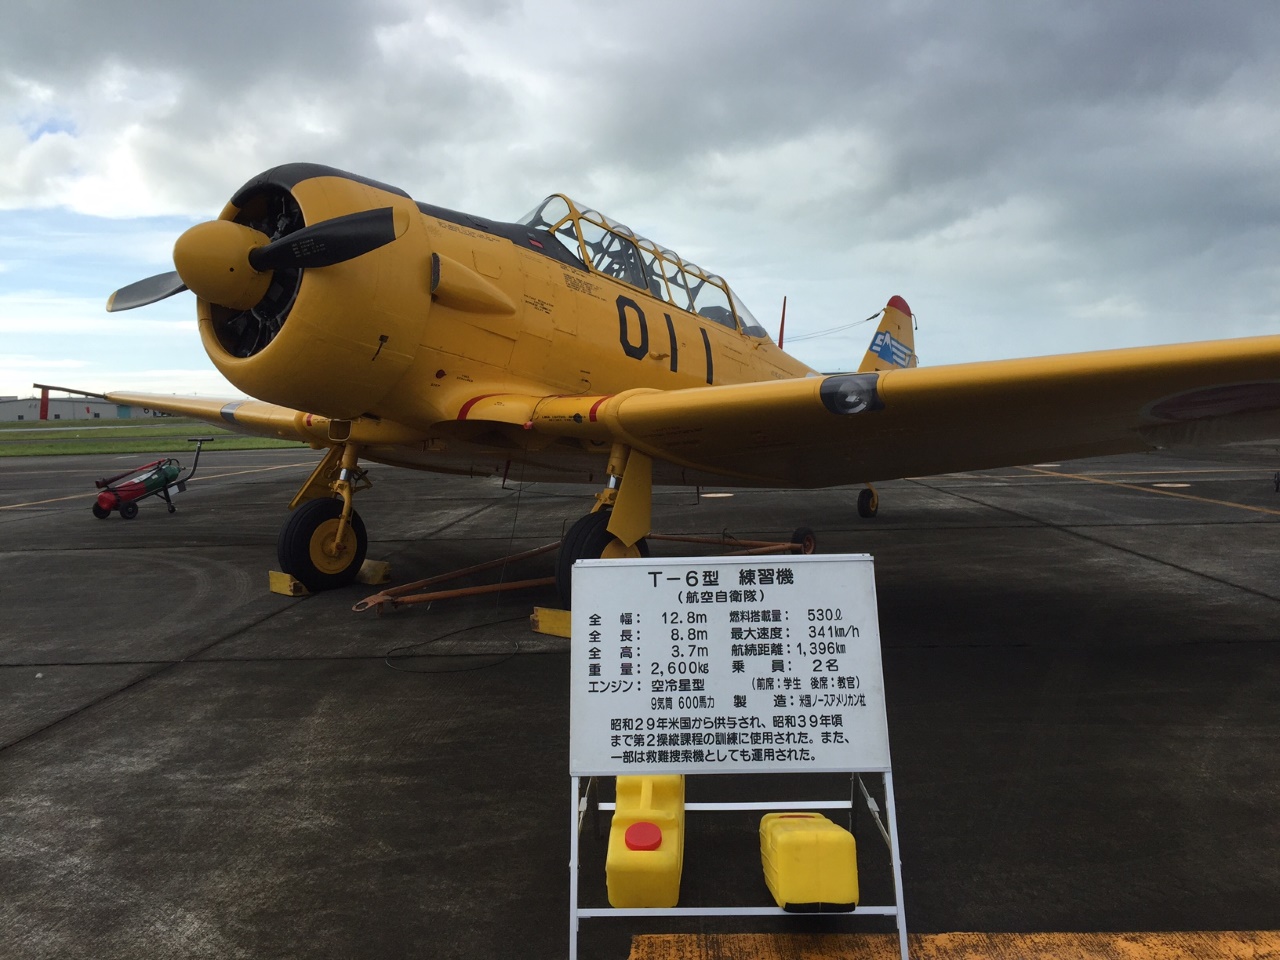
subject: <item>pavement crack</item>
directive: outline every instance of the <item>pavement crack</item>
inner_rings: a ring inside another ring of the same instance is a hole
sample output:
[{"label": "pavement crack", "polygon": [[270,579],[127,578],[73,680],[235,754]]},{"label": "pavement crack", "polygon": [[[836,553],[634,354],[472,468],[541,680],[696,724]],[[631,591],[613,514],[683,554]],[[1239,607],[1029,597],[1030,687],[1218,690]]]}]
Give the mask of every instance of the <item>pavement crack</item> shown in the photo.
[{"label": "pavement crack", "polygon": [[222,643],[268,621],[289,609],[306,598],[299,598],[248,622],[239,625],[222,633],[208,643],[178,659],[156,662],[156,669],[149,671],[121,686],[74,708],[56,719],[0,745],[0,754],[40,735],[92,709],[113,699],[131,689],[147,682],[175,667],[193,660]]}]

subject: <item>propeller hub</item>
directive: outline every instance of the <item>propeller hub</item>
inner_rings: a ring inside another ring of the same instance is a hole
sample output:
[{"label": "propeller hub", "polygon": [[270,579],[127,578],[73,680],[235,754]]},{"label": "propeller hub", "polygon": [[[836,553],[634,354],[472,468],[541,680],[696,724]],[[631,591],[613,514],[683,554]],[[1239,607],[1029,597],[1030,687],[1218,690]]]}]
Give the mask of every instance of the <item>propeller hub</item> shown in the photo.
[{"label": "propeller hub", "polygon": [[173,256],[176,270],[185,285],[201,299],[235,310],[247,310],[255,306],[267,292],[272,278],[272,271],[259,272],[250,265],[249,256],[252,251],[269,243],[271,239],[256,229],[227,220],[213,220],[193,226],[181,235],[175,244]]}]

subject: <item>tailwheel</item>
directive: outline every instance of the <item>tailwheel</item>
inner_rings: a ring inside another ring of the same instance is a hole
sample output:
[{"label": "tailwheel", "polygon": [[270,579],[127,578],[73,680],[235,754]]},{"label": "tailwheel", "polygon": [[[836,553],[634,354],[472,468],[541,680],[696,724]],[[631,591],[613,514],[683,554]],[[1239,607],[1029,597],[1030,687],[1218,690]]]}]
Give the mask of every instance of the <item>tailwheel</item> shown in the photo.
[{"label": "tailwheel", "polygon": [[283,571],[291,575],[313,592],[337,588],[354,582],[364,560],[368,543],[366,529],[358,513],[352,510],[348,531],[340,548],[335,551],[334,546],[343,509],[343,500],[336,498],[309,500],[295,510],[281,531],[277,546],[278,560]]},{"label": "tailwheel", "polygon": [[638,558],[650,556],[647,541],[643,538],[629,548],[606,530],[611,513],[608,509],[602,509],[581,518],[571,526],[563,539],[557,558],[556,569],[556,585],[564,609],[571,609],[572,566],[577,560],[586,559]]}]

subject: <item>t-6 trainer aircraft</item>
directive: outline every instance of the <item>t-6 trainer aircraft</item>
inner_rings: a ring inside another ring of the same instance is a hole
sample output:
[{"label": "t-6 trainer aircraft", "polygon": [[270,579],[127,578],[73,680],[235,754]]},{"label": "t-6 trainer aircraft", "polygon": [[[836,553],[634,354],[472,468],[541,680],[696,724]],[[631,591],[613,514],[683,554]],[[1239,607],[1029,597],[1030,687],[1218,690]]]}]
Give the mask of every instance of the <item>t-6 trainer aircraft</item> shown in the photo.
[{"label": "t-6 trainer aircraft", "polygon": [[218,219],[195,226],[176,240],[173,271],[117,290],[107,310],[136,308],[189,289],[195,293],[203,346],[224,377],[255,400],[227,401],[119,392],[108,399],[205,419],[249,433],[301,440],[327,452],[294,499],[278,545],[280,566],[314,591],[352,582],[366,552],[367,534],[352,502],[367,482],[359,460],[465,475],[505,475],[514,463],[525,480],[580,481],[601,485],[591,511],[570,527],[561,547],[557,574],[565,597],[575,559],[643,555],[654,483],[811,488],[955,471],[1280,435],[1280,336],[917,368],[910,310],[899,296],[891,299],[859,372],[822,376],[778,348],[725,281],[594,211],[554,194],[515,223],[496,222],[414,201],[401,189],[327,167],[293,163],[270,170],[238,189]]}]

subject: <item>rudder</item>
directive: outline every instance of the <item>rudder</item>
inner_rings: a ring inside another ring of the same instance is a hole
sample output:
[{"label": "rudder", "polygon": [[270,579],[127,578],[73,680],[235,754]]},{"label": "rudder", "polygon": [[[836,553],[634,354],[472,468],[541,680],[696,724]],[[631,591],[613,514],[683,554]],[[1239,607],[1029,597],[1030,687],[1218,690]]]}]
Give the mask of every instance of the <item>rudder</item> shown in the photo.
[{"label": "rudder", "polygon": [[892,296],[884,309],[880,323],[857,372],[872,372],[918,366],[918,357],[915,351],[913,319],[910,308],[903,297]]}]

